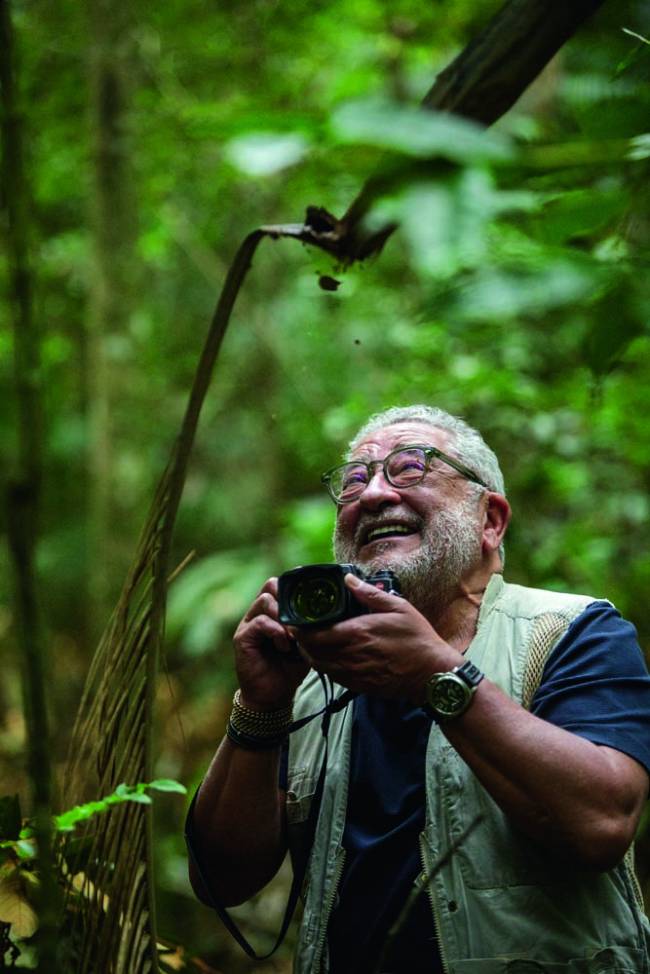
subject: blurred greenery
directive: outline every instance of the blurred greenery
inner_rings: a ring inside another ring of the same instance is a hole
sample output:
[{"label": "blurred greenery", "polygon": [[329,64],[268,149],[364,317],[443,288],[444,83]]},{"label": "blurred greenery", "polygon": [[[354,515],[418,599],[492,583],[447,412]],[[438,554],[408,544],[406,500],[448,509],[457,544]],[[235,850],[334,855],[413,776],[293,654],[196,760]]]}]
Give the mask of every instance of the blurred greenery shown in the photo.
[{"label": "blurred greenery", "polygon": [[[636,624],[645,653],[650,650],[649,586],[650,232],[649,212],[650,10],[634,0],[606,4],[487,136],[461,120],[432,115],[423,121],[415,107],[436,75],[497,7],[492,1],[418,5],[409,0],[273,2],[130,4],[112,56],[125,96],[117,134],[122,198],[130,226],[112,284],[124,315],[97,333],[90,305],[97,283],[95,119],[87,90],[92,41],[84,7],[69,0],[14,2],[33,206],[32,246],[46,416],[45,491],[39,550],[41,596],[47,629],[53,760],[60,773],[71,722],[95,643],[127,570],[146,511],[174,440],[212,307],[236,247],[248,231],[264,223],[299,222],[310,203],[341,215],[380,160],[399,174],[368,216],[370,224],[401,223],[380,257],[344,273],[324,256],[289,241],[263,242],[237,305],[200,425],[175,536],[175,563],[194,553],[170,589],[165,670],[159,684],[158,775],[196,786],[223,731],[235,680],[229,643],[233,627],[265,578],[302,562],[329,560],[333,510],[318,481],[368,413],[391,404],[426,401],[462,415],[479,428],[501,459],[515,516],[507,542],[508,579],[608,597]],[[185,875],[181,804],[176,796],[158,796],[156,814],[161,938],[229,973],[252,969],[209,913],[192,899]],[[0,766],[5,792],[28,794],[23,754],[24,730],[7,547],[2,523],[0,590]],[[16,438],[6,254],[1,251],[0,278],[6,300],[0,308],[0,432],[6,473],[15,462]],[[247,933],[265,944],[283,909],[281,884],[242,912]],[[639,848],[641,878],[650,893],[650,839]],[[334,293],[318,289],[322,273],[343,281]],[[286,971],[288,952],[255,970]],[[102,473],[95,458],[99,433],[110,463]],[[107,497],[101,519],[93,502],[99,479]],[[98,360],[108,381],[97,384]],[[90,584],[100,572],[103,592]]]}]

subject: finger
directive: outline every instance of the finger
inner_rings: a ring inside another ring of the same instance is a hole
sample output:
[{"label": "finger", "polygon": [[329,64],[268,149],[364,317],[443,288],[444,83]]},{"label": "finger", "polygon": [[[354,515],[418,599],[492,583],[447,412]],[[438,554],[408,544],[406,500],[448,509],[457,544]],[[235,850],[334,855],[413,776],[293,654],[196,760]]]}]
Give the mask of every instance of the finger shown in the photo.
[{"label": "finger", "polygon": [[290,647],[290,651],[285,657],[290,660],[303,663],[307,663],[311,667],[312,661],[310,656],[307,652],[295,639],[289,639]]},{"label": "finger", "polygon": [[384,591],[373,584],[369,584],[349,572],[344,577],[344,582],[349,590],[354,594],[355,599],[365,606],[372,612],[383,612],[398,611],[404,604],[402,597],[393,593]]},{"label": "finger", "polygon": [[281,642],[287,639],[283,626],[266,614],[261,614],[241,624],[235,634],[235,643],[242,646],[255,646],[261,649],[262,643],[270,641],[274,644],[276,639]]},{"label": "finger", "polygon": [[331,646],[337,646],[340,642],[340,637],[338,634],[338,626],[334,627],[321,628],[303,628],[286,626],[287,635],[303,654],[311,654],[312,649],[318,650],[319,647],[325,649]]},{"label": "finger", "polygon": [[274,599],[277,599],[278,589],[278,578],[274,576],[267,580],[261,591],[270,593]]},{"label": "finger", "polygon": [[292,639],[283,631],[282,635],[274,638],[273,642],[275,650],[288,658],[302,659],[296,641]]},{"label": "finger", "polygon": [[278,608],[276,599],[272,592],[267,590],[262,590],[250,607],[244,617],[244,621],[248,622],[261,615],[266,615],[273,619],[277,620],[278,616]]}]

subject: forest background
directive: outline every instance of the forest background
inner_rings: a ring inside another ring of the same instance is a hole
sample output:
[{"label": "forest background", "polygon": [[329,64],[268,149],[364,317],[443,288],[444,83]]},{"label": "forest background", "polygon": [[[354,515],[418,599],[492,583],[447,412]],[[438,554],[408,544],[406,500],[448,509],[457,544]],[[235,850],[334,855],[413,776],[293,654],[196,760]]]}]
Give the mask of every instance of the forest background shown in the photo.
[{"label": "forest background", "polygon": [[[202,416],[174,536],[174,564],[193,557],[170,587],[164,667],[157,692],[156,773],[194,790],[223,731],[235,682],[230,645],[233,628],[265,577],[301,563],[329,560],[333,507],[319,486],[319,473],[337,461],[345,443],[368,413],[391,404],[423,401],[437,404],[477,425],[500,458],[515,516],[508,536],[506,573],[509,581],[607,596],[636,624],[644,652],[650,651],[649,457],[650,351],[649,210],[650,12],[641,2],[605,3],[485,139],[440,120],[426,133],[412,111],[436,75],[495,12],[494,0],[318,2],[263,0],[204,5],[181,0],[163,4],[41,1],[14,3],[20,103],[25,129],[25,169],[31,193],[28,232],[40,350],[39,382],[44,410],[44,478],[38,541],[39,596],[45,636],[51,756],[60,781],[74,714],[98,637],[117,598],[155,489],[178,429],[205,331],[228,266],[245,233],[261,224],[299,222],[308,204],[343,213],[385,151],[407,161],[435,155],[448,162],[394,186],[370,217],[401,224],[379,256],[342,274],[324,254],[289,241],[263,242],[240,297]],[[229,974],[252,968],[188,887],[182,838],[183,800],[171,795],[156,798],[156,869],[160,937],[184,948],[167,959],[178,967],[192,955]],[[18,793],[28,815],[30,791],[10,555],[4,522],[0,551],[0,777],[3,795]],[[20,452],[8,256],[2,251],[0,322],[0,431],[3,477],[10,477]],[[282,881],[239,914],[262,948],[279,925],[286,887]],[[650,840],[640,836],[639,873],[650,894]],[[255,970],[288,970],[287,952]]]}]

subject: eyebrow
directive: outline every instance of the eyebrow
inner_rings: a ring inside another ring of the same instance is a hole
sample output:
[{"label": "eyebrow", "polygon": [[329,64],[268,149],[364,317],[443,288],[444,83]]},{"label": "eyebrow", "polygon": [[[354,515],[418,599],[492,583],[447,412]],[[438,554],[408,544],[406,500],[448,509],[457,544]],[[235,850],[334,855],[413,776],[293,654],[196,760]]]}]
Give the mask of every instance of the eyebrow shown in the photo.
[{"label": "eyebrow", "polygon": [[[415,442],[411,439],[405,439],[404,442],[400,442],[396,443],[385,453],[383,458],[378,458],[376,460],[383,459],[396,450],[403,448],[433,448],[445,453],[442,449],[421,441]],[[374,462],[367,455],[351,456],[341,462]]]}]

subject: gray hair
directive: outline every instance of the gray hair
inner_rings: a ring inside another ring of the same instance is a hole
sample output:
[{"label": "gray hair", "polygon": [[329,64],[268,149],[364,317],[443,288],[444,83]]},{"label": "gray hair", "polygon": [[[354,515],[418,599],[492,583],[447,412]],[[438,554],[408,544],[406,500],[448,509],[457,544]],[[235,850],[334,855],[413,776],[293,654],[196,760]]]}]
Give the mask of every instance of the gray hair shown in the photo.
[{"label": "gray hair", "polygon": [[452,454],[477,473],[490,489],[505,496],[504,479],[495,453],[488,447],[480,433],[459,417],[450,414],[440,408],[419,404],[401,407],[392,407],[371,416],[357,433],[350,443],[348,449],[350,453],[365,439],[374,432],[387,426],[404,422],[421,422],[450,434],[450,445]]}]

